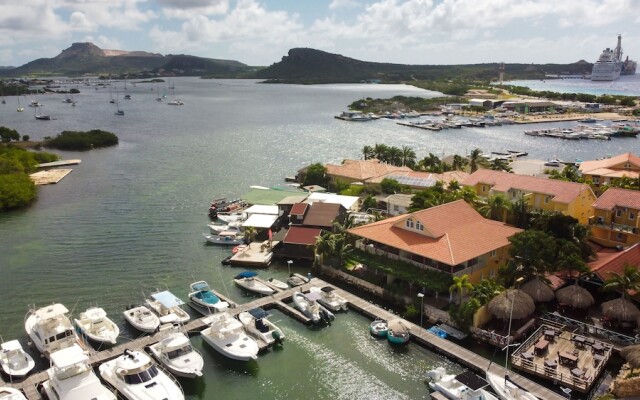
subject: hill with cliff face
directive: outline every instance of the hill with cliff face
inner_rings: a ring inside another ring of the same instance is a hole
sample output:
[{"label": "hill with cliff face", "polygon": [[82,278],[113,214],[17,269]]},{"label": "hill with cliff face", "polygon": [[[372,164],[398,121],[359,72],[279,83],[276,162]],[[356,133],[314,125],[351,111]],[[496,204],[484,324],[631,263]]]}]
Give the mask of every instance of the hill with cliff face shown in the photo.
[{"label": "hill with cliff face", "polygon": [[115,74],[165,71],[177,75],[197,75],[210,74],[224,76],[236,76],[238,72],[248,70],[248,66],[237,61],[212,59],[185,55],[165,55],[140,51],[104,50],[91,43],[73,43],[71,47],[64,50],[56,57],[37,59],[17,68],[4,70],[3,75],[21,76],[34,74],[45,75]]},{"label": "hill with cliff face", "polygon": [[[419,80],[464,79],[486,80],[497,79],[500,63],[456,65],[413,65],[382,63],[361,61],[343,56],[309,48],[295,48],[288,51],[288,55],[283,57],[281,61],[257,72],[257,77],[279,82],[304,83],[355,82],[376,80],[388,82]],[[509,79],[542,79],[547,74],[590,74],[592,64],[581,61],[569,64],[505,64],[505,76]]]}]

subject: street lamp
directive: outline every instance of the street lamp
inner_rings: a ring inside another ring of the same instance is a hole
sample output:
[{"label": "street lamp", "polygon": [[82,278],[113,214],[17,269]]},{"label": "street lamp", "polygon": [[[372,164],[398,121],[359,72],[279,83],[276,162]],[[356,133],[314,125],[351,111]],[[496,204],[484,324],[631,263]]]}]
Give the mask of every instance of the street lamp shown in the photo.
[{"label": "street lamp", "polygon": [[418,293],[417,296],[421,299],[420,316],[420,326],[422,329],[423,325],[423,315],[424,305],[423,307],[424,299],[424,293]]},{"label": "street lamp", "polygon": [[292,260],[288,260],[287,262],[288,268],[288,273],[290,277],[291,275],[291,265],[293,262]]}]

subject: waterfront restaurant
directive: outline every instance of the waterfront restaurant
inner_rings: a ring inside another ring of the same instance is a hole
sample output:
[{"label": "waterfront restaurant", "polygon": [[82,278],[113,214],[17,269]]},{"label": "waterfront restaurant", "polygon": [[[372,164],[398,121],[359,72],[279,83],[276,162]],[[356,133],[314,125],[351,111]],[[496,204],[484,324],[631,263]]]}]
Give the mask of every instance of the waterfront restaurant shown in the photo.
[{"label": "waterfront restaurant", "polygon": [[359,238],[356,243],[356,247],[367,252],[406,262],[420,268],[438,270],[456,276],[469,275],[471,283],[476,283],[485,278],[494,278],[497,274],[499,267],[505,265],[509,258],[508,249],[510,245],[509,238],[522,230],[500,222],[486,219],[463,200],[453,202],[349,229],[349,233]]}]

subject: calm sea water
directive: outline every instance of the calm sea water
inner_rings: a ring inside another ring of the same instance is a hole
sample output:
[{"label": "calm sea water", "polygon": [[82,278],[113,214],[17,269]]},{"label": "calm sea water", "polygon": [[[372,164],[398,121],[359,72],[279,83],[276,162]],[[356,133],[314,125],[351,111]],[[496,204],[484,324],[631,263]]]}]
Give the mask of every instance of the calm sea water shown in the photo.
[{"label": "calm sea water", "polygon": [[533,90],[542,91],[547,90],[562,93],[584,93],[596,95],[608,94],[613,95],[640,96],[640,75],[630,75],[626,76],[622,76],[618,79],[614,81],[600,81],[593,82],[587,79],[554,79],[513,81],[505,82],[505,84],[509,84],[521,86],[526,86]]},{"label": "calm sea water", "polygon": [[[464,154],[477,147],[487,151],[522,150],[537,158],[585,159],[637,149],[639,141],[619,139],[608,142],[584,141],[575,142],[524,136],[523,127],[467,128],[462,130],[433,132],[407,128],[385,120],[362,123],[349,123],[332,118],[354,100],[365,97],[390,97],[398,94],[430,97],[436,94],[401,85],[324,85],[318,86],[262,85],[252,81],[175,78],[176,95],[186,103],[177,108],[155,101],[156,93],[149,84],[127,85],[132,99],[119,101],[126,116],[115,116],[108,90],[80,86],[77,108],[63,103],[64,95],[46,95],[38,98],[55,120],[37,122],[30,107],[17,114],[15,97],[0,106],[0,123],[37,139],[67,130],[104,129],[116,133],[121,141],[117,147],[82,153],[62,153],[64,158],[82,158],[82,163],[59,184],[40,188],[38,201],[28,209],[0,215],[0,300],[4,310],[0,314],[0,333],[5,340],[26,337],[22,323],[29,304],[43,305],[59,301],[77,313],[92,305],[100,305],[121,325],[124,338],[137,336],[122,322],[121,313],[128,304],[138,303],[153,290],[166,288],[185,298],[189,282],[204,279],[237,302],[250,301],[231,281],[240,270],[219,265],[229,250],[205,245],[202,233],[206,231],[208,203],[217,196],[238,196],[254,184],[270,186],[282,184],[283,177],[312,162],[338,162],[344,158],[359,158],[361,147],[377,143],[414,148],[418,156]],[[231,363],[206,347],[197,336],[193,340],[207,358],[204,378],[184,384],[190,399],[234,398],[321,399],[415,399],[428,397],[423,380],[425,371],[441,364],[456,372],[461,368],[415,345],[397,351],[367,335],[368,320],[354,312],[339,315],[332,327],[316,330],[305,327],[276,311],[274,318],[283,328],[288,338],[284,350],[267,352],[254,364]],[[287,267],[276,263],[261,275],[286,278]],[[296,271],[308,272],[294,264]],[[31,98],[21,98],[24,106]]]}]

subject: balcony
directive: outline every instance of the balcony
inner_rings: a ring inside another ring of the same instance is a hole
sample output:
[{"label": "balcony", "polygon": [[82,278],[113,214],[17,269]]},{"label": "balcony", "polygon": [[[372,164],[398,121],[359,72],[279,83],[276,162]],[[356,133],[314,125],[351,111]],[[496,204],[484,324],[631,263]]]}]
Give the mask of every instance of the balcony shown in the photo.
[{"label": "balcony", "polygon": [[604,222],[605,221],[598,220],[592,217],[589,221],[589,226],[596,226],[604,229],[608,229],[619,232],[626,233],[637,234],[639,233],[639,229],[633,226],[625,225],[612,222],[608,223]]}]

